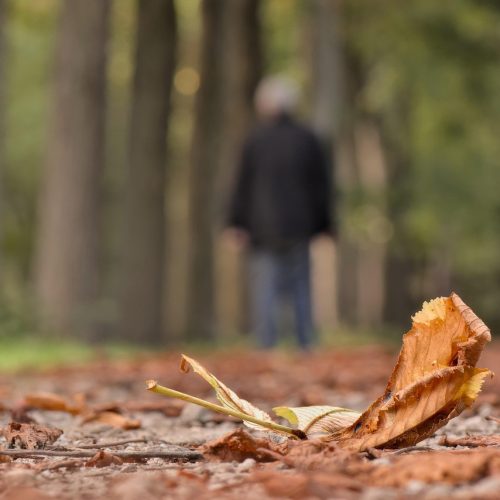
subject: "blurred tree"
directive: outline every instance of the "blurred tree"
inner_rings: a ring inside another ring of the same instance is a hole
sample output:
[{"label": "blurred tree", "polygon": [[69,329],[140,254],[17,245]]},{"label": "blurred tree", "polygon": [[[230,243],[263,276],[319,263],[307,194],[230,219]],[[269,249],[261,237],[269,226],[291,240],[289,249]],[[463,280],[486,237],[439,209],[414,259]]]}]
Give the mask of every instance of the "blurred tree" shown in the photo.
[{"label": "blurred tree", "polygon": [[[3,247],[2,247],[4,232],[3,228],[4,200],[5,155],[5,65],[5,30],[6,4],[5,0],[0,0],[0,282],[2,281],[3,261]],[[0,294],[3,292],[0,288]]]},{"label": "blurred tree", "polygon": [[123,257],[121,273],[121,297],[118,335],[126,339],[159,344],[163,337],[162,317],[164,278],[165,240],[166,141],[168,120],[170,112],[170,97],[176,56],[176,15],[173,0],[138,0],[138,20],[129,144],[130,151],[129,164],[125,188],[125,221],[121,250]]},{"label": "blurred tree", "polygon": [[[346,106],[344,83],[345,73],[343,57],[344,47],[341,30],[342,14],[339,0],[315,0],[307,4],[309,10],[307,35],[311,48],[310,67],[312,77],[310,83],[312,125],[321,139],[332,165],[331,180],[334,206],[332,206],[332,220],[337,221],[338,217],[337,210],[340,204],[336,187],[338,181],[339,145],[342,141],[341,134],[344,129]],[[311,247],[313,264],[313,286],[316,326],[321,329],[331,329],[338,321],[338,246],[338,236],[334,244],[325,240],[314,241]]]},{"label": "blurred tree", "polygon": [[48,155],[39,208],[39,222],[36,259],[36,293],[41,314],[51,328],[64,332],[74,331],[89,335],[94,333],[95,326],[91,319],[98,295],[100,207],[100,187],[104,164],[104,149],[106,48],[110,0],[65,0],[62,6],[56,52],[51,122],[48,143]]},{"label": "blurred tree", "polygon": [[[454,286],[465,296],[478,297],[477,311],[491,321],[500,319],[488,297],[496,293],[499,273],[497,232],[499,200],[491,188],[491,179],[498,174],[498,141],[492,140],[492,130],[497,127],[500,102],[497,87],[499,79],[499,11],[493,2],[477,2],[466,0],[458,3],[444,2],[437,4],[431,0],[416,0],[402,4],[396,0],[383,0],[375,9],[369,0],[345,3],[346,38],[348,46],[358,63],[358,72],[362,77],[355,102],[355,109],[376,118],[387,162],[387,177],[390,188],[385,195],[390,217],[385,224],[389,243],[386,320],[402,323],[424,298],[450,292]],[[350,229],[357,240],[369,229],[369,218],[355,217],[368,200],[364,189],[349,194]]]},{"label": "blurred tree", "polygon": [[[232,189],[233,175],[237,168],[243,143],[254,122],[253,96],[257,85],[262,75],[261,10],[261,0],[242,0],[235,2],[229,2],[224,14],[224,61],[223,65],[224,77],[224,125],[220,167],[217,177],[216,192],[227,193]],[[216,254],[216,281],[217,309],[220,313],[222,331],[229,332],[245,331],[247,327],[246,308],[246,259],[240,250],[224,244],[223,240],[219,239]],[[223,197],[217,200],[217,212],[216,229],[220,230],[225,221],[227,200]]]},{"label": "blurred tree", "polygon": [[215,333],[214,286],[214,224],[216,208],[215,203],[215,185],[221,158],[221,153],[223,122],[223,94],[224,84],[223,59],[220,55],[224,53],[224,12],[228,5],[227,0],[202,0],[201,5],[202,11],[201,60],[201,79],[199,91],[196,96],[194,126],[191,149],[191,165],[189,181],[189,210],[188,277],[186,311],[186,332],[189,339],[211,340]]}]

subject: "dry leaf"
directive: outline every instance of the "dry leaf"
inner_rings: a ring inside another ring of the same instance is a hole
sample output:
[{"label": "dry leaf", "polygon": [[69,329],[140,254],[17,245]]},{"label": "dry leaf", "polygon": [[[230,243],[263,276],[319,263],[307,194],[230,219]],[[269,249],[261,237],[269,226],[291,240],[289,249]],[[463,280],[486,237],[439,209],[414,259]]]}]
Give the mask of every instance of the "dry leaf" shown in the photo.
[{"label": "dry leaf", "polygon": [[95,413],[86,416],[81,423],[98,423],[111,426],[125,430],[130,430],[137,429],[141,427],[141,422],[138,420],[129,418],[117,413],[109,411],[105,411],[101,412]]},{"label": "dry leaf", "polygon": [[[212,374],[205,369],[202,365],[195,360],[182,354],[181,365],[181,370],[187,373],[191,368],[214,388],[217,398],[223,406],[257,418],[265,422],[273,422],[270,416],[265,412],[256,407],[246,400],[241,398],[233,391],[220,381]],[[263,430],[262,426],[244,420],[245,425],[250,428],[259,430]]]},{"label": "dry leaf", "polygon": [[85,467],[96,467],[98,468],[107,467],[111,465],[123,465],[123,459],[103,450],[100,450],[99,452],[86,462]]},{"label": "dry leaf", "polygon": [[491,338],[488,328],[455,293],[448,298],[439,298],[424,304],[423,309],[413,317],[413,327],[405,336],[399,357],[384,394],[371,405],[351,426],[329,437],[348,449],[360,451],[373,447],[395,448],[414,445],[429,436],[473,403],[485,378],[492,373],[488,370],[474,367],[484,346]]},{"label": "dry leaf", "polygon": [[238,429],[217,439],[204,444],[199,450],[205,455],[218,458],[224,461],[230,461],[234,460],[241,462],[249,457],[259,461],[274,461],[270,454],[265,453],[265,450],[275,451],[271,448],[272,442],[266,439],[258,438],[251,435],[242,429]]},{"label": "dry leaf", "polygon": [[273,408],[275,414],[286,419],[293,425],[304,432],[309,438],[327,434],[332,434],[350,425],[360,417],[361,413],[356,411],[338,407],[326,406],[309,406],[305,407],[277,407]]},{"label": "dry leaf", "polygon": [[188,401],[222,413],[226,413],[242,419],[247,426],[260,430],[265,427],[286,435],[302,438],[321,434],[325,440],[338,442],[342,447],[354,451],[362,451],[379,447],[396,448],[414,445],[429,436],[474,402],[485,378],[492,373],[488,370],[475,367],[484,346],[491,338],[488,328],[455,293],[448,298],[443,297],[424,303],[422,310],[413,317],[413,328],[404,336],[403,345],[398,360],[384,393],[361,415],[354,411],[341,408],[324,406],[292,408],[278,407],[274,411],[299,427],[294,429],[274,423],[269,415],[238,396],[196,361],[186,356],[182,356],[181,369],[186,372],[191,368],[208,382],[214,388],[222,407],[189,395],[161,386],[154,379],[147,382],[148,390]]},{"label": "dry leaf", "polygon": [[82,411],[82,405],[70,403],[60,396],[56,394],[40,392],[26,395],[24,399],[24,406],[43,410],[68,412],[75,415]]},{"label": "dry leaf", "polygon": [[46,445],[54,443],[63,433],[62,430],[31,423],[10,422],[3,431],[3,434],[7,442],[8,448],[35,449],[42,449],[46,447]]}]

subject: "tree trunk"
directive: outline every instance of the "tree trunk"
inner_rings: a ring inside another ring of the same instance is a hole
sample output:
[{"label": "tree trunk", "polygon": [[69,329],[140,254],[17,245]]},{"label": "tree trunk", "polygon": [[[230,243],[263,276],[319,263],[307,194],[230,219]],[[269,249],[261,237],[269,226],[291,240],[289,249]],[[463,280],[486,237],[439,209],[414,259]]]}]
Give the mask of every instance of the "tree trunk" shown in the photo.
[{"label": "tree trunk", "polygon": [[[311,12],[309,32],[312,43],[312,124],[321,138],[333,166],[332,173],[332,191],[336,194],[335,186],[337,182],[337,165],[340,159],[338,146],[341,139],[341,131],[345,110],[343,51],[340,29],[340,3],[336,0],[315,0],[310,4]],[[337,266],[338,243],[321,239],[313,242],[311,252],[313,265],[312,284],[316,324],[321,330],[331,330],[338,322],[338,304],[339,300]],[[333,217],[338,216],[332,205]],[[338,206],[338,201],[334,198],[334,204]]]},{"label": "tree trunk", "polygon": [[223,66],[221,54],[223,53],[223,16],[228,4],[225,0],[202,0],[202,16],[203,28],[201,44],[201,81],[195,104],[195,121],[191,152],[189,226],[190,235],[188,265],[188,284],[186,309],[186,327],[188,338],[200,340],[211,340],[215,332],[214,290],[214,252],[215,184],[221,155],[223,101],[222,97],[223,81]]},{"label": "tree trunk", "polygon": [[[226,102],[224,108],[224,127],[221,157],[221,167],[217,177],[217,192],[229,193],[234,182],[233,176],[237,169],[243,143],[254,121],[253,96],[262,72],[262,55],[260,35],[260,0],[241,0],[229,2],[225,12],[224,47],[224,79],[225,95],[230,96],[230,102]],[[216,285],[217,311],[221,319],[220,331],[230,333],[246,331],[248,322],[246,305],[247,301],[246,258],[242,251],[231,245],[226,245],[223,239],[218,238],[215,255],[216,265]],[[216,228],[219,233],[222,227],[227,206],[227,199],[221,199],[216,201],[218,214]]]},{"label": "tree trunk", "polygon": [[357,273],[357,309],[356,320],[360,325],[372,327],[381,325],[383,317],[386,284],[385,274],[387,243],[391,235],[390,223],[387,217],[386,199],[387,177],[387,162],[380,135],[379,127],[375,120],[368,117],[359,117],[355,130],[355,138],[357,162],[359,174],[359,183],[366,199],[363,208],[363,232],[359,242]]},{"label": "tree trunk", "polygon": [[55,81],[48,146],[48,156],[39,208],[39,221],[36,262],[36,291],[41,314],[51,328],[63,332],[76,331],[89,334],[94,332],[93,316],[98,294],[99,232],[100,193],[104,162],[105,90],[106,48],[110,0],[66,0],[62,6],[56,50]]},{"label": "tree trunk", "polygon": [[[2,282],[3,268],[3,250],[1,246],[3,239],[4,201],[4,189],[5,163],[5,102],[5,42],[5,29],[7,8],[5,0],[0,0],[0,283]],[[3,293],[0,289],[0,295]]]},{"label": "tree trunk", "polygon": [[423,269],[415,257],[407,231],[406,217],[408,209],[412,205],[411,179],[413,164],[408,145],[412,143],[412,86],[409,82],[395,97],[395,105],[393,111],[392,124],[384,123],[383,131],[385,144],[390,167],[388,181],[392,192],[398,194],[388,198],[388,212],[394,228],[394,236],[388,251],[386,267],[386,278],[387,282],[385,302],[384,318],[387,323],[399,326],[407,324],[407,318],[421,306],[422,299],[417,290],[416,282]]},{"label": "tree trunk", "polygon": [[125,211],[126,217],[121,251],[123,255],[121,299],[120,304],[119,333],[124,339],[158,343],[162,341],[163,331],[162,327],[165,247],[166,142],[172,81],[175,68],[176,38],[176,17],[173,0],[138,0],[138,21],[129,146],[130,144],[129,166],[125,189]]}]

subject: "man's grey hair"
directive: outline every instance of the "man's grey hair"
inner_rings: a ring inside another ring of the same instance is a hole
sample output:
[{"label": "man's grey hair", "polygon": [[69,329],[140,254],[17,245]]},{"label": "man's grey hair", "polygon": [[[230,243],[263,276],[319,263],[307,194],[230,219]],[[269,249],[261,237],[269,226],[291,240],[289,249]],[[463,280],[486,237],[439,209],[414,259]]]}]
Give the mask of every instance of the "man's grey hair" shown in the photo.
[{"label": "man's grey hair", "polygon": [[297,84],[289,78],[278,75],[265,77],[258,85],[255,95],[255,104],[258,114],[265,116],[272,116],[284,113],[290,113],[294,111],[297,106],[299,98],[299,90]]}]

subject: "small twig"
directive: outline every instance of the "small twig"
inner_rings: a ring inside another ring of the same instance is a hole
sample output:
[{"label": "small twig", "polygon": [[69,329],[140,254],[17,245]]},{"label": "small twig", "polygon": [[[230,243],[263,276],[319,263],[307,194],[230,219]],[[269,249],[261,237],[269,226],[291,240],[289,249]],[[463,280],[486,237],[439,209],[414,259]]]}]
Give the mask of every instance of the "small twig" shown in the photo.
[{"label": "small twig", "polygon": [[500,418],[493,416],[486,416],[485,418],[488,420],[495,422],[498,424],[500,424]]},{"label": "small twig", "polygon": [[427,446],[414,446],[405,448],[392,452],[391,455],[399,455],[413,452],[432,451],[436,451],[432,448]]},{"label": "small twig", "polygon": [[118,441],[98,443],[85,445],[76,445],[76,448],[81,449],[95,449],[108,448],[127,444],[132,443],[144,443],[148,441],[143,438],[138,438],[136,439],[130,439]]},{"label": "small twig", "polygon": [[[198,460],[204,457],[199,452],[191,451],[120,451],[122,450],[111,453],[115,456],[126,459],[143,459],[156,458],[175,459]],[[25,457],[34,457],[38,456],[59,457],[82,458],[91,458],[95,455],[95,451],[75,450],[60,451],[54,450],[20,450],[8,449],[6,450],[0,450],[0,455],[12,456],[16,458]]]}]

